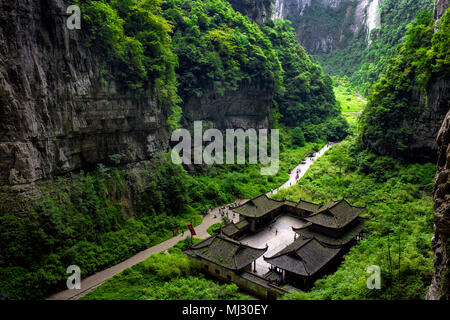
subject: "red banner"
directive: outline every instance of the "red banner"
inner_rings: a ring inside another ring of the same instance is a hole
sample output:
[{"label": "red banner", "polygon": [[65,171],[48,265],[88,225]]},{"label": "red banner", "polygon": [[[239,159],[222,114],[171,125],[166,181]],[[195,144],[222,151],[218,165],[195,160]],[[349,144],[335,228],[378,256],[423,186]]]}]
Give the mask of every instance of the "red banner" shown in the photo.
[{"label": "red banner", "polygon": [[196,233],[192,225],[190,224],[188,224],[188,227],[190,231],[192,236],[195,236],[196,234]]}]

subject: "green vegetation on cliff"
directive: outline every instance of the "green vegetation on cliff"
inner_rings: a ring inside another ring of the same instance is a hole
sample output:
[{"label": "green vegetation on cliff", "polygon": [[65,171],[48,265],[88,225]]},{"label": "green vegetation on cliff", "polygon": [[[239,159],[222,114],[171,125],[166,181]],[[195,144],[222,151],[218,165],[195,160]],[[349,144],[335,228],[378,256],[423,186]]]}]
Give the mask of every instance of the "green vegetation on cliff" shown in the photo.
[{"label": "green vegetation on cliff", "polygon": [[177,56],[173,53],[171,34],[174,27],[161,16],[161,10],[162,0],[154,0],[138,1],[134,0],[86,1],[79,1],[83,15],[83,22],[87,29],[86,36],[91,49],[98,55],[104,58],[105,70],[112,70],[112,74],[105,72],[101,73],[105,81],[115,80],[119,87],[125,85],[136,90],[141,96],[156,97],[158,104],[163,106],[169,120],[168,126],[172,129],[176,126],[173,117],[179,108],[180,99],[177,93],[177,82],[175,72],[178,62]]},{"label": "green vegetation on cliff", "polygon": [[419,97],[423,96],[426,100],[426,93],[431,82],[441,78],[446,79],[450,74],[450,20],[448,9],[441,19],[438,32],[434,32],[434,20],[432,14],[428,12],[422,12],[413,23],[409,25],[404,43],[399,47],[397,55],[388,64],[379,81],[372,88],[367,107],[362,115],[362,140],[364,145],[380,153],[405,158],[409,156],[410,146],[415,143],[411,126],[425,110],[428,103]]},{"label": "green vegetation on cliff", "polygon": [[312,134],[326,133],[328,136],[324,138],[330,141],[336,141],[342,139],[346,136],[347,124],[341,115],[334,96],[331,77],[324,75],[320,66],[312,62],[305,50],[295,39],[295,32],[289,21],[275,20],[270,20],[260,27],[272,43],[279,57],[283,70],[283,85],[275,97],[276,105],[282,116],[281,122],[292,127],[300,126],[304,132],[308,131]]},{"label": "green vegetation on cliff", "polygon": [[[425,10],[431,12],[432,8],[432,0],[385,0],[380,3],[381,27],[372,31],[369,37],[371,42],[369,45],[366,33],[363,27],[355,34],[344,34],[344,39],[349,39],[342,43],[339,48],[328,53],[315,55],[315,57],[321,64],[326,72],[335,75],[344,76],[348,76],[352,82],[356,84],[363,94],[367,94],[371,85],[379,79],[380,72],[384,70],[390,59],[394,57],[396,53],[398,44],[404,40],[404,35],[407,27],[420,11]],[[332,24],[335,19],[326,18],[326,20],[324,15],[315,17],[326,25]],[[340,28],[328,31],[333,33],[338,32]],[[354,23],[349,21],[348,24]],[[340,13],[336,13],[338,17]]]},{"label": "green vegetation on cliff", "polygon": [[[54,183],[42,182],[39,187],[41,198],[33,203],[28,202],[29,207],[19,212],[11,212],[11,208],[1,205],[0,210],[0,288],[2,293],[13,299],[28,299],[44,297],[64,287],[67,267],[74,264],[80,266],[83,277],[122,261],[136,253],[171,237],[174,229],[184,227],[189,223],[199,224],[202,220],[199,215],[205,206],[223,204],[213,195],[209,198],[204,198],[202,203],[192,201],[190,197],[197,196],[201,190],[207,190],[208,186],[195,180],[185,172],[181,166],[173,165],[164,154],[150,162],[131,169],[108,168],[101,165],[96,171],[89,173],[80,173],[68,178],[58,178]],[[1,199],[2,204],[10,203],[11,199]]]},{"label": "green vegetation on cliff", "polygon": [[112,79],[136,89],[141,93],[150,93],[158,98],[167,111],[169,126],[172,130],[181,118],[181,105],[192,97],[201,98],[208,90],[222,96],[251,85],[273,93],[275,108],[281,115],[281,122],[290,126],[303,126],[327,124],[331,131],[339,131],[336,140],[345,136],[346,125],[336,106],[329,77],[325,76],[319,66],[313,63],[302,47],[295,41],[295,34],[288,22],[270,21],[260,26],[234,10],[226,0],[130,0],[92,1],[82,1],[83,16],[87,26],[87,34],[93,50],[106,58],[104,63],[114,70],[112,75],[104,74],[105,80]]},{"label": "green vegetation on cliff", "polygon": [[219,0],[204,0],[200,1],[184,0],[167,0],[164,7],[163,16],[174,25],[173,38],[173,49],[179,58],[179,67],[177,68],[178,80],[180,84],[180,96],[185,100],[191,97],[201,97],[205,91],[213,89],[219,94],[224,95],[227,90],[233,91],[251,83],[258,83],[271,91],[278,86],[281,80],[281,67],[276,53],[271,44],[256,24],[251,23],[248,18],[233,10],[231,6],[227,1]]},{"label": "green vegetation on cliff", "polygon": [[[210,166],[200,167],[190,174],[181,166],[173,165],[168,154],[159,154],[151,161],[128,167],[106,167],[100,164],[94,172],[74,174],[70,177],[61,177],[52,182],[43,182],[38,185],[42,197],[35,201],[24,201],[27,207],[18,208],[13,212],[9,205],[13,200],[3,193],[0,203],[0,292],[12,299],[33,299],[45,297],[64,287],[67,279],[66,267],[78,264],[84,277],[123,261],[138,252],[172,237],[175,229],[179,231],[191,222],[196,226],[202,221],[200,214],[211,207],[221,206],[233,202],[237,198],[250,198],[280,186],[288,179],[288,167],[292,168],[311,152],[319,150],[322,144],[308,142],[301,146],[293,146],[289,132],[282,130],[282,143],[280,159],[280,170],[276,176],[261,176],[260,171],[261,165]],[[120,163],[120,155],[110,156],[112,163]]]}]

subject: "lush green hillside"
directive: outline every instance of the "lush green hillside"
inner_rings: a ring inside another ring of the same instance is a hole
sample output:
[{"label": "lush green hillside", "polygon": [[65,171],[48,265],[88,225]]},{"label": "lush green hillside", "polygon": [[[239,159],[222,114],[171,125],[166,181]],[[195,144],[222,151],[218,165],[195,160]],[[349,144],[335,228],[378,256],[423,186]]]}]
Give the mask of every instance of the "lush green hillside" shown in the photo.
[{"label": "lush green hillside", "polygon": [[162,15],[173,25],[173,45],[174,51],[179,58],[179,65],[177,69],[178,80],[180,84],[180,96],[185,100],[192,96],[201,96],[213,87],[221,94],[225,94],[226,90],[237,90],[239,86],[253,82],[257,82],[271,90],[276,90],[282,84],[282,69],[276,52],[270,42],[257,25],[250,22],[248,18],[233,10],[231,6],[227,1],[219,0],[204,0],[200,1],[184,0],[168,0],[163,7]]},{"label": "lush green hillside", "polygon": [[[339,140],[345,137],[346,123],[340,114],[340,110],[336,106],[336,101],[333,93],[331,77],[324,75],[320,66],[312,62],[305,50],[296,40],[294,31],[289,21],[269,20],[261,27],[272,43],[277,53],[284,71],[283,76],[283,86],[276,96],[275,101],[279,111],[282,115],[281,122],[291,127],[300,126],[304,132],[312,132],[319,135],[324,132],[328,132],[329,136],[324,138],[331,140]],[[327,129],[317,128],[317,126],[327,121]]]},{"label": "lush green hillside", "polygon": [[[355,148],[353,139],[349,139],[334,147],[318,160],[296,186],[280,191],[274,198],[285,198],[296,201],[300,199],[321,203],[344,198],[354,205],[367,207],[363,216],[370,218],[368,225],[368,237],[357,245],[344,257],[344,261],[337,271],[316,282],[311,292],[287,295],[286,299],[387,299],[423,299],[430,282],[433,271],[432,251],[429,244],[433,233],[433,202],[431,196],[436,167],[430,164],[424,165],[404,165],[389,157],[380,157],[366,152],[358,153]],[[381,290],[368,290],[366,282],[369,275],[366,271],[371,264],[381,267],[382,285]]]},{"label": "lush green hillside", "polygon": [[[313,63],[302,47],[295,40],[295,33],[287,22],[268,22],[260,27],[238,12],[234,11],[226,0],[146,0],[104,1],[84,1],[82,7],[93,49],[105,56],[105,62],[116,67],[115,75],[105,75],[106,79],[113,77],[121,83],[135,88],[143,94],[149,84],[157,93],[158,97],[170,105],[169,124],[173,129],[181,117],[179,106],[192,97],[200,98],[209,90],[215,90],[220,96],[251,84],[257,84],[274,95],[275,121],[280,115],[283,123],[292,126],[312,123],[316,125],[330,121],[330,117],[340,118],[333,94],[330,79],[324,75],[320,67]],[[338,125],[345,129],[345,122],[335,120],[330,125],[334,131]]]},{"label": "lush green hillside", "polygon": [[178,58],[173,52],[171,34],[174,28],[167,20],[162,17],[161,8],[163,1],[157,0],[142,1],[126,0],[96,1],[80,0],[75,2],[80,4],[89,47],[93,52],[103,58],[104,65],[113,70],[112,74],[102,71],[103,81],[107,82],[115,80],[119,87],[126,86],[136,90],[136,94],[146,97],[156,96],[159,104],[167,106],[169,122],[169,127],[174,128],[178,119],[180,98],[178,97],[175,70],[178,64]]},{"label": "lush green hillside", "polygon": [[[372,88],[367,107],[364,112],[362,119],[362,139],[364,146],[381,153],[403,158],[410,158],[411,146],[416,144],[418,140],[424,138],[415,136],[414,125],[421,121],[417,119],[428,109],[428,105],[437,101],[427,101],[427,91],[433,83],[439,79],[447,79],[450,74],[450,19],[448,10],[441,19],[438,32],[434,32],[435,23],[432,14],[425,11],[420,14],[415,22],[408,26],[405,41],[399,48],[396,56],[387,66],[380,79]],[[442,119],[435,125],[439,128],[445,114],[449,110],[444,100],[443,106],[438,106],[439,110],[432,110],[435,114],[442,113]],[[436,96],[432,96],[435,100],[440,99]],[[421,123],[421,125],[431,125],[433,124]]]},{"label": "lush green hillside", "polygon": [[342,113],[346,119],[353,129],[354,133],[356,131],[359,124],[359,120],[362,113],[366,105],[367,101],[363,97],[359,95],[355,88],[350,82],[347,78],[334,77],[334,92]]}]

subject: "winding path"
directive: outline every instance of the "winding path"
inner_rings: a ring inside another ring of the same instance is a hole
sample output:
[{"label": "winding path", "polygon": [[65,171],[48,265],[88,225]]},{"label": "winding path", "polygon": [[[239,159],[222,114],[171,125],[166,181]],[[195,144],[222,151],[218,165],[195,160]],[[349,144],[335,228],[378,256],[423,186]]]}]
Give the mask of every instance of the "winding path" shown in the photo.
[{"label": "winding path", "polygon": [[273,195],[282,189],[288,188],[294,185],[304,176],[311,165],[327,151],[336,143],[329,143],[320,150],[313,155],[315,156],[305,158],[302,162],[304,161],[304,163],[301,163],[291,171],[289,179],[287,182],[278,188],[272,191],[267,193],[267,195]]},{"label": "winding path", "polygon": [[[107,280],[127,269],[147,259],[150,255],[168,250],[178,242],[186,237],[188,233],[176,236],[147,249],[140,252],[126,260],[118,264],[104,270],[96,273],[86,278],[81,280],[81,289],[64,290],[48,297],[47,300],[75,300],[82,297],[102,284]],[[289,187],[294,184],[304,175],[311,165],[329,149],[334,144],[329,144],[316,153],[314,157],[305,159],[306,163],[300,164],[291,172],[289,180],[283,185],[266,195],[276,194],[279,190]],[[204,217],[201,224],[195,228],[198,237],[203,238],[208,238],[207,228],[213,224],[221,222],[221,217],[219,213],[219,208],[215,208]],[[238,200],[234,203],[240,205],[247,200]],[[232,220],[238,221],[238,215]],[[299,175],[297,180],[297,170],[300,170]]]}]

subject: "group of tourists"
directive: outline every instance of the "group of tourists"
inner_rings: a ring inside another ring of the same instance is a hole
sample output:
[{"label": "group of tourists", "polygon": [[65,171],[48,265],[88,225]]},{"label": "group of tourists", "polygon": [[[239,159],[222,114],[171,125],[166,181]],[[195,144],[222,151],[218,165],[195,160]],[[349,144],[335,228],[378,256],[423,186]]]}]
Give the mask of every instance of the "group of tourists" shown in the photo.
[{"label": "group of tourists", "polygon": [[[221,206],[223,207],[219,208],[219,213],[222,219],[225,215],[228,218],[230,218],[231,214],[232,213],[232,217],[235,218],[235,214],[234,212],[229,212],[233,209],[239,205],[235,203],[227,206]],[[216,215],[214,215],[214,218],[216,218]]]},{"label": "group of tourists", "polygon": [[301,169],[299,167],[297,170],[296,177],[296,181],[300,180],[299,179],[300,173],[301,173]]},{"label": "group of tourists", "polygon": [[204,215],[202,216],[205,216],[214,210],[214,208],[212,205],[209,209],[205,209],[202,214]]},{"label": "group of tourists", "polygon": [[[219,212],[222,218],[225,216],[228,218],[230,218],[231,214],[230,210],[235,208],[237,205],[235,204],[233,204],[228,206],[224,206],[220,208],[219,207]],[[233,211],[232,216],[234,218],[235,218],[235,214]]]},{"label": "group of tourists", "polygon": [[222,218],[223,217],[226,215],[228,218],[229,212],[229,211],[227,207],[221,207],[220,209],[219,207],[219,212]]}]

